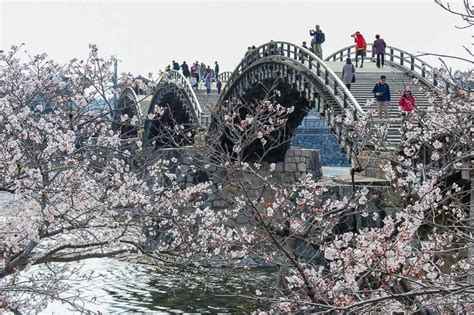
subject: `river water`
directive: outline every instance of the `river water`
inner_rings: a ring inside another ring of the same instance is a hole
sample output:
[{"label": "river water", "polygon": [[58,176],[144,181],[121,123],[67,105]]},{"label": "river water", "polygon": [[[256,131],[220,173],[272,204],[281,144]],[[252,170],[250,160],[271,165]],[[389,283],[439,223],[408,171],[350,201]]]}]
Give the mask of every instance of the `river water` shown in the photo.
[{"label": "river water", "polygon": [[[135,312],[174,313],[201,313],[205,312],[220,313],[230,312],[235,313],[249,312],[264,308],[264,305],[256,305],[242,297],[232,296],[230,292],[244,294],[255,288],[243,288],[236,277],[224,279],[196,274],[186,274],[174,268],[163,268],[151,265],[127,262],[109,258],[107,259],[93,259],[85,261],[82,270],[84,272],[94,271],[94,278],[90,281],[85,281],[74,285],[74,289],[78,289],[84,298],[97,301],[84,304],[86,308],[92,311],[104,313]],[[48,314],[62,314],[69,312],[66,305],[59,303],[51,303],[43,313]],[[254,275],[263,282],[273,278],[267,271],[255,271]]]},{"label": "river water", "polygon": [[[244,287],[236,276],[226,279],[195,274],[191,275],[182,273],[178,269],[109,258],[86,260],[82,262],[82,270],[85,274],[94,271],[94,278],[90,281],[83,281],[79,283],[73,283],[73,289],[81,291],[81,296],[88,300],[95,300],[85,304],[86,308],[92,311],[104,313],[134,312],[173,313],[223,313],[230,312],[235,313],[250,312],[260,309],[266,309],[266,305],[256,305],[243,297],[233,296],[229,293],[238,293],[244,295],[249,292],[255,293],[255,288]],[[253,271],[251,283],[258,286],[260,290],[275,283],[275,273],[268,270]],[[67,314],[71,313],[67,305],[54,302],[49,305],[43,314]],[[0,192],[0,215],[4,220],[8,210],[8,202],[11,196]],[[348,174],[348,168],[323,168],[323,175],[328,176],[339,176]]]},{"label": "river water", "polygon": [[[226,313],[231,312],[246,313],[265,308],[263,304],[257,305],[242,297],[235,296],[236,293],[244,295],[250,292],[255,293],[255,287],[244,287],[237,277],[221,277],[187,273],[174,267],[160,266],[135,262],[143,260],[135,257],[127,257],[122,259],[106,258],[85,260],[79,263],[83,274],[88,274],[93,271],[93,278],[89,281],[71,282],[71,292],[80,292],[81,297],[85,299],[85,308],[94,312],[109,313],[135,312],[172,313]],[[69,314],[73,313],[68,305],[53,301],[41,314]],[[264,269],[252,271],[252,284],[263,283],[274,280],[274,273]],[[0,218],[5,220],[8,214],[8,205],[11,195],[4,193],[0,193]],[[35,272],[40,267],[34,267],[30,272]],[[270,283],[263,287],[269,287]]]}]

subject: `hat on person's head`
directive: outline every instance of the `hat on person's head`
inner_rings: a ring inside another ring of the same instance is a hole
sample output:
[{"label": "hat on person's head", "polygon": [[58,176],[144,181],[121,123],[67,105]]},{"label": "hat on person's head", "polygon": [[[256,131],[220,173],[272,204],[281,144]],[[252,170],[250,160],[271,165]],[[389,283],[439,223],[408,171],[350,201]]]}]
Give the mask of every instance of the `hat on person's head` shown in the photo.
[{"label": "hat on person's head", "polygon": [[360,34],[360,32],[358,31],[356,31],[355,34]]},{"label": "hat on person's head", "polygon": [[383,80],[381,79],[386,79],[386,76],[385,75],[381,75],[380,79]]}]

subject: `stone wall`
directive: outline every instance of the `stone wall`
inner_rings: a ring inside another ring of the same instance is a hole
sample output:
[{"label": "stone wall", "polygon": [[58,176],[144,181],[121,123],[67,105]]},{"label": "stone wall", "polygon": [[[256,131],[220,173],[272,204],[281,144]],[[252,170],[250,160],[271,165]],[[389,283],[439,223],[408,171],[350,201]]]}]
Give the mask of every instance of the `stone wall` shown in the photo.
[{"label": "stone wall", "polygon": [[382,179],[386,179],[385,174],[383,170],[382,171],[382,166],[387,163],[388,159],[392,157],[393,154],[389,152],[377,152],[377,154],[371,154],[363,152],[361,153],[358,158],[361,164],[365,166],[364,170],[361,174],[367,177],[377,178]]},{"label": "stone wall", "polygon": [[[268,182],[272,184],[289,184],[296,181],[303,175],[310,174],[316,180],[322,178],[322,172],[320,160],[320,152],[317,150],[292,147],[288,148],[283,162],[271,163],[263,162],[258,168],[251,164],[249,170],[245,171],[238,171],[238,174],[228,174],[226,168],[212,163],[207,163],[205,158],[199,158],[203,153],[199,147],[184,147],[176,149],[159,149],[156,154],[157,158],[175,162],[170,162],[170,168],[172,173],[176,175],[179,182],[185,187],[189,187],[198,183],[213,180],[212,194],[207,198],[207,205],[214,209],[220,209],[230,206],[230,202],[233,197],[242,193],[239,189],[239,185],[234,184],[236,176],[251,189],[253,193],[258,194],[262,192],[264,182],[263,178],[267,178]],[[156,179],[166,186],[167,177],[163,175]]]}]

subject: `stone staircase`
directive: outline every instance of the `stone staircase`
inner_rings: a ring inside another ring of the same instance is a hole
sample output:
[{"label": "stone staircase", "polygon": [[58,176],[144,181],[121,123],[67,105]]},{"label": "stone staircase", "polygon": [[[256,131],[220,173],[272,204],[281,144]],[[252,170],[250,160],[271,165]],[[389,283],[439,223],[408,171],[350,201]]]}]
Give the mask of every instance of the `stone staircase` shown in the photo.
[{"label": "stone staircase", "polygon": [[[374,100],[372,92],[373,87],[379,81],[381,74],[387,77],[387,83],[390,87],[391,97],[391,102],[389,108],[388,134],[386,140],[390,143],[395,145],[401,141],[401,130],[402,118],[398,103],[399,99],[407,85],[411,87],[412,93],[416,100],[417,109],[426,109],[429,105],[427,94],[428,87],[420,84],[414,86],[410,75],[390,66],[386,65],[382,68],[377,68],[375,64],[369,60],[365,60],[363,68],[356,68],[356,82],[351,84],[351,92],[363,109],[367,112],[371,110],[375,111],[375,117],[374,122],[383,124],[386,122],[377,120],[377,105]],[[335,62],[325,61],[340,78],[342,75],[343,62]],[[324,95],[326,99],[330,99],[328,95]],[[338,113],[338,106],[334,106],[334,107]],[[336,104],[328,103],[331,106]]]},{"label": "stone staircase", "polygon": [[211,91],[210,94],[206,94],[206,88],[201,88],[195,93],[200,105],[203,112],[201,119],[201,124],[204,126],[209,126],[210,122],[211,113],[214,107],[217,103],[219,98],[219,93],[218,95],[215,86],[214,82],[211,87]]}]

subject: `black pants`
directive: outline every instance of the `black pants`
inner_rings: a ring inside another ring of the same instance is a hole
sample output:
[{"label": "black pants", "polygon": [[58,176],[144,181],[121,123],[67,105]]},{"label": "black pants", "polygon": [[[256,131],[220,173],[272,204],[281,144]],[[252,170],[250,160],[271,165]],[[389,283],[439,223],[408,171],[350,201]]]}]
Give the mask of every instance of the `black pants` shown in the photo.
[{"label": "black pants", "polygon": [[356,67],[358,66],[358,62],[359,58],[358,58],[360,55],[361,59],[361,65],[363,65],[364,61],[365,53],[366,55],[366,50],[364,49],[362,50],[356,50],[355,59],[356,63]]},{"label": "black pants", "polygon": [[377,67],[384,66],[384,53],[377,53],[377,57],[376,62]]},{"label": "black pants", "polygon": [[345,85],[350,91],[351,84],[345,84]]}]

